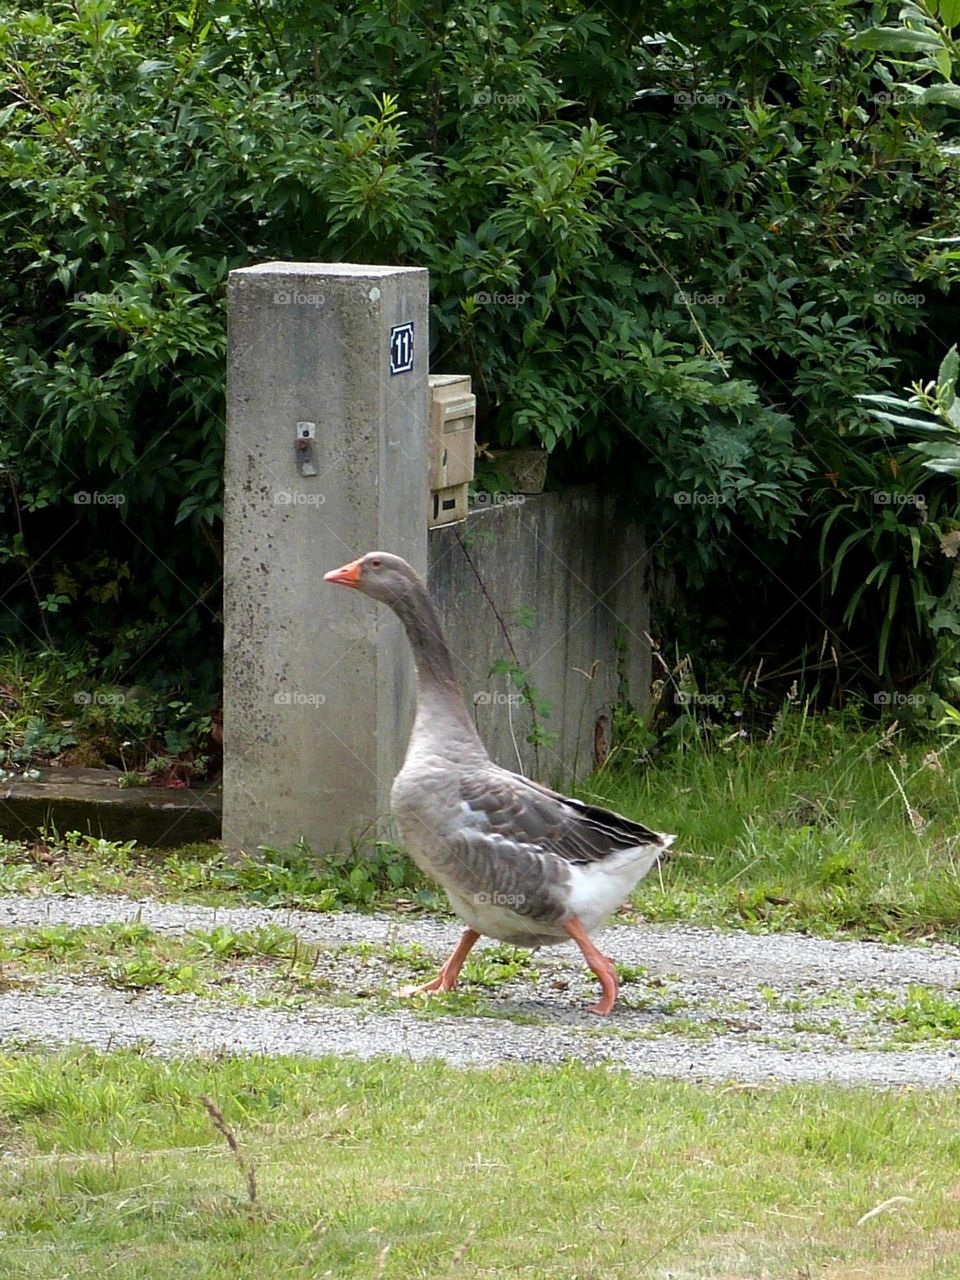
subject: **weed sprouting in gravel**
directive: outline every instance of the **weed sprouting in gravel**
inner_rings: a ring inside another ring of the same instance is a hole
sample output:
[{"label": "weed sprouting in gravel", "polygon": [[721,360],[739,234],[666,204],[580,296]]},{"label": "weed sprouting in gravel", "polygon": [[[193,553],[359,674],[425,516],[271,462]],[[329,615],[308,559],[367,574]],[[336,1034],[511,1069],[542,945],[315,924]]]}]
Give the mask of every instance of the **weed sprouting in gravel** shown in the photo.
[{"label": "weed sprouting in gravel", "polygon": [[960,1040],[960,993],[955,992],[952,997],[939,990],[919,985],[911,985],[907,990],[905,998],[890,1001],[885,1012],[886,1018],[897,1026],[895,1040],[906,1043],[930,1040]]}]

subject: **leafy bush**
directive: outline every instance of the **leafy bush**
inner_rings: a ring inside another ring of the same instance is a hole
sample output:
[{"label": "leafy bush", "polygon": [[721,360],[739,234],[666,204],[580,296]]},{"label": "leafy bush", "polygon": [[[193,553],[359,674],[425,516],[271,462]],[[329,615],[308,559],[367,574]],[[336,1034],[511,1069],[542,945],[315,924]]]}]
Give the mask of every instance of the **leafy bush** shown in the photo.
[{"label": "leafy bush", "polygon": [[[511,6],[386,3],[276,5],[224,0],[182,8],[133,0],[28,7],[5,0],[0,35],[2,226],[9,269],[0,288],[0,383],[5,524],[0,553],[13,573],[3,627],[57,642],[80,631],[111,680],[143,672],[169,689],[216,690],[226,278],[229,269],[265,258],[413,262],[431,269],[435,369],[473,373],[485,437],[500,444],[539,442],[552,451],[554,479],[603,479],[645,523],[657,558],[696,594],[696,635],[715,639],[736,665],[754,635],[805,660],[828,638],[846,675],[919,679],[931,659],[918,600],[942,586],[930,576],[934,530],[917,533],[906,510],[882,510],[866,496],[898,480],[889,452],[867,433],[868,411],[858,397],[901,384],[947,332],[958,256],[938,241],[954,226],[959,181],[947,148],[956,131],[953,97],[930,86],[908,94],[906,74],[943,81],[951,69],[947,5],[888,56],[861,6],[834,0],[764,6],[745,0],[709,13],[693,6],[534,0]],[[946,526],[955,497],[943,490],[934,522]]]},{"label": "leafy bush", "polygon": [[[921,518],[907,529],[911,539],[912,573],[884,574],[891,562],[886,561],[874,578],[878,587],[888,592],[888,616],[894,616],[898,579],[907,578],[915,617],[934,652],[928,668],[928,680],[934,692],[955,701],[960,700],[960,513],[956,505],[957,479],[960,475],[960,406],[956,394],[960,357],[955,344],[941,363],[936,381],[914,384],[912,396],[906,400],[888,393],[864,397],[877,420],[873,430],[897,464],[898,478],[914,481],[904,496]],[[920,493],[918,476],[926,472],[926,496]]]}]

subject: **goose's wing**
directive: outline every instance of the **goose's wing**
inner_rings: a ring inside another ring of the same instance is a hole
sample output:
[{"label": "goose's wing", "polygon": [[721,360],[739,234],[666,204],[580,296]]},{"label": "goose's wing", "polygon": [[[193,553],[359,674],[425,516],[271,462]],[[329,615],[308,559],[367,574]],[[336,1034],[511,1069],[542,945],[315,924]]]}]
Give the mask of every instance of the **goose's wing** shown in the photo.
[{"label": "goose's wing", "polygon": [[461,779],[460,796],[466,808],[467,827],[479,833],[498,837],[519,847],[555,854],[571,864],[597,863],[621,851],[654,846],[666,851],[676,837],[659,833],[609,810],[569,798],[511,772],[493,766],[473,772]]}]

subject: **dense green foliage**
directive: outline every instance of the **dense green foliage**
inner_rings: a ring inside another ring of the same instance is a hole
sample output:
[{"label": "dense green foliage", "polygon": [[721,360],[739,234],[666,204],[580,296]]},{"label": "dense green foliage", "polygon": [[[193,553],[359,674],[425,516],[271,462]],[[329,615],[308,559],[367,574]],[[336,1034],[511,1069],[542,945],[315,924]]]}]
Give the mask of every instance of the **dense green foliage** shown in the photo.
[{"label": "dense green foliage", "polygon": [[[746,0],[709,12],[688,3],[590,5],[583,0],[437,3],[195,3],[90,0],[29,6],[4,0],[0,42],[0,220],[7,271],[0,287],[0,352],[6,628],[51,642],[72,634],[96,647],[107,679],[176,682],[188,666],[194,685],[216,688],[226,272],[268,258],[405,262],[429,266],[433,293],[433,368],[475,376],[485,440],[542,443],[552,451],[554,480],[597,478],[614,486],[696,604],[689,635],[715,640],[728,661],[778,654],[784,676],[832,664],[838,681],[929,682],[949,697],[950,666],[929,622],[952,588],[941,540],[958,526],[956,477],[929,471],[900,439],[878,435],[863,395],[889,393],[936,366],[957,335],[951,324],[958,255],[950,244],[960,187],[954,149],[952,8],[892,10],[830,0],[762,7]],[[683,617],[660,620],[685,641]]]}]

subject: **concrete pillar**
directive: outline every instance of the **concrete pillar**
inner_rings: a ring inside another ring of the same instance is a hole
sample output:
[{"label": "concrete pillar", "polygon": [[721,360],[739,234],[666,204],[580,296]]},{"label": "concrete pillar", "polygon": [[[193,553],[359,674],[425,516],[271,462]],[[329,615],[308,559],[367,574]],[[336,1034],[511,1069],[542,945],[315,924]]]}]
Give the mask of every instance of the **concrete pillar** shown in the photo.
[{"label": "concrete pillar", "polygon": [[388,812],[389,786],[400,764],[414,707],[413,671],[402,630],[393,615],[371,600],[322,582],[324,572],[375,548],[400,554],[425,575],[427,536],[428,348],[428,277],[422,268],[274,262],[230,272],[225,513],[225,648],[223,837],[227,847],[254,853],[258,845],[288,846],[303,835],[317,854],[375,834],[374,824]]}]

